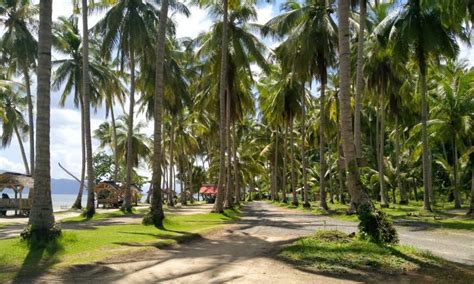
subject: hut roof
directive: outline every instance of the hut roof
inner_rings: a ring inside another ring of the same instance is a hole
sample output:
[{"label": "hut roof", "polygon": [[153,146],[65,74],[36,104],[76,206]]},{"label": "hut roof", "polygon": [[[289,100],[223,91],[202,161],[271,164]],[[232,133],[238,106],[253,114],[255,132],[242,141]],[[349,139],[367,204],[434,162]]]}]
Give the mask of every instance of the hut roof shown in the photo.
[{"label": "hut roof", "polygon": [[96,185],[95,190],[100,190],[109,189],[116,190],[120,190],[120,188],[118,184],[117,184],[113,181],[101,181]]},{"label": "hut roof", "polygon": [[11,172],[2,172],[4,173],[0,173],[0,191],[1,191],[6,188],[10,188],[18,191],[22,191],[24,187],[26,187],[30,189],[33,188],[34,182],[33,178],[29,175]]},{"label": "hut roof", "polygon": [[199,193],[204,194],[216,194],[218,190],[217,185],[209,184],[203,184],[200,189],[199,192]]}]

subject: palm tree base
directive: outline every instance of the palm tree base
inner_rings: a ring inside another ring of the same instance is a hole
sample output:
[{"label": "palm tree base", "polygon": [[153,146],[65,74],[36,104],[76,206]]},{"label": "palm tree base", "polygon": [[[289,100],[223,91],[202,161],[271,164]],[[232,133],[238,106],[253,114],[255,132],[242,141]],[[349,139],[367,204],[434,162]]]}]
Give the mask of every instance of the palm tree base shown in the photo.
[{"label": "palm tree base", "polygon": [[30,226],[24,229],[24,231],[19,235],[22,239],[27,241],[30,245],[35,246],[42,246],[40,247],[46,246],[51,242],[55,241],[60,236],[62,232],[60,227],[55,223],[51,228],[41,229],[34,229]]},{"label": "palm tree base", "polygon": [[399,204],[402,205],[408,205],[409,203],[409,201],[407,200],[400,200]]},{"label": "palm tree base", "polygon": [[311,208],[311,204],[309,202],[305,202],[304,204],[303,202],[303,207],[306,208]]},{"label": "palm tree base", "polygon": [[299,202],[297,201],[293,201],[291,204],[296,207],[300,206],[299,205]]}]

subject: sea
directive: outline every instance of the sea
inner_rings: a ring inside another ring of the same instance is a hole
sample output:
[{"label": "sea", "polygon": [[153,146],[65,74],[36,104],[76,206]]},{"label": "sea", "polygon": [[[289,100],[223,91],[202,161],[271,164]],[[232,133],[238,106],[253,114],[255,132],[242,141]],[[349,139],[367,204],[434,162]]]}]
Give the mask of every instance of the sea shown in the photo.
[{"label": "sea", "polygon": [[[69,210],[74,203],[76,199],[77,195],[69,194],[52,194],[53,211],[56,212],[61,211]],[[82,200],[82,204],[84,207],[87,201],[87,191],[83,196]]]}]

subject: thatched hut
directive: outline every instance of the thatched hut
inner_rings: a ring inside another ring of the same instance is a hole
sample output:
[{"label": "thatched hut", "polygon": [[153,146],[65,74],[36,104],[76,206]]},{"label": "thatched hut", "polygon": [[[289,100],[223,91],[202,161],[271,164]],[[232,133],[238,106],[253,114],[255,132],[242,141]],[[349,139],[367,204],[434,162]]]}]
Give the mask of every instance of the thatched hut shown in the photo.
[{"label": "thatched hut", "polygon": [[131,202],[135,204],[136,205],[138,205],[138,203],[141,199],[142,195],[142,189],[137,186],[138,185],[133,184],[130,188],[131,192]]},{"label": "thatched hut", "polygon": [[[31,194],[33,189],[34,181],[30,175],[26,175],[18,173],[8,172],[0,173],[0,193],[7,189],[12,189],[14,192],[14,198],[10,198],[8,194],[2,193],[2,199],[0,199],[0,215],[6,215],[7,210],[15,210],[16,215],[18,211],[22,214],[28,215],[32,205]],[[25,188],[28,188],[30,194],[30,198],[23,198],[23,192]]]},{"label": "thatched hut", "polygon": [[95,188],[95,192],[97,199],[97,208],[99,205],[103,205],[103,207],[116,208],[120,206],[123,201],[123,190],[119,185],[112,181],[102,181],[97,184]]}]

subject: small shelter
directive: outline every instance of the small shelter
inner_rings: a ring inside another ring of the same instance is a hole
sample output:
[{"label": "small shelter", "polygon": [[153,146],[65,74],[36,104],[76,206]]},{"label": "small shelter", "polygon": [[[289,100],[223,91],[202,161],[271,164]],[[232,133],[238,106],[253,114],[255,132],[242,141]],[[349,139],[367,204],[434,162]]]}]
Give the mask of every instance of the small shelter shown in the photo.
[{"label": "small shelter", "polygon": [[116,208],[122,204],[123,200],[123,192],[122,188],[113,181],[102,181],[97,184],[95,188],[95,192],[97,197],[97,207],[102,203],[103,207]]},{"label": "small shelter", "polygon": [[[18,210],[22,214],[28,215],[31,208],[32,202],[31,195],[33,188],[34,184],[34,180],[30,175],[26,175],[18,173],[10,172],[4,172],[0,174],[0,192],[4,191],[4,190],[9,188],[13,190],[15,194],[14,199],[10,198],[7,194],[2,194],[2,199],[0,199],[0,215],[6,215],[7,210],[15,210],[16,214]],[[23,191],[25,188],[29,188],[30,198],[22,198]]]},{"label": "small shelter", "polygon": [[218,189],[217,185],[213,184],[203,184],[200,189],[199,192],[203,197],[203,199],[207,201],[209,203],[213,203],[215,200],[218,190]]},{"label": "small shelter", "polygon": [[136,185],[137,184],[132,184],[130,188],[131,192],[131,202],[135,204],[136,205],[138,205],[138,203],[141,199],[143,190]]}]

